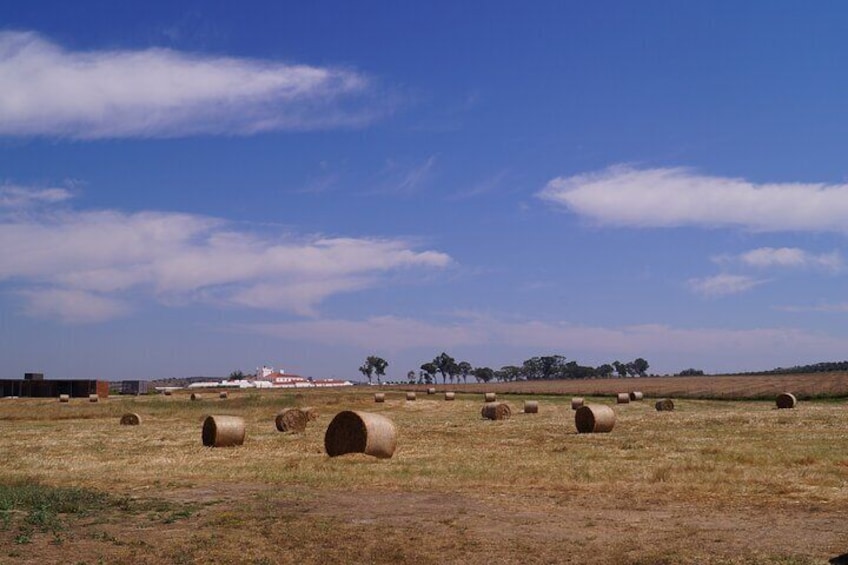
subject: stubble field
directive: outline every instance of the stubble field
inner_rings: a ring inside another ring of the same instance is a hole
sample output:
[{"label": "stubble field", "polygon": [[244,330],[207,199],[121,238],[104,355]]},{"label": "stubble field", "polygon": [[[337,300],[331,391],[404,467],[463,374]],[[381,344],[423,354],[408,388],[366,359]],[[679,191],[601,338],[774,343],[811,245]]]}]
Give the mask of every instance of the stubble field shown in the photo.
[{"label": "stubble field", "polygon": [[[848,552],[848,402],[839,398],[801,402],[795,410],[775,410],[773,401],[677,400],[675,412],[656,412],[652,398],[616,407],[617,423],[610,434],[576,434],[569,395],[501,395],[514,412],[506,422],[481,420],[482,395],[468,392],[447,403],[439,393],[407,402],[402,391],[388,391],[386,404],[373,403],[374,386],[343,390],[237,392],[222,400],[210,392],[194,403],[184,394],[130,398],[113,397],[98,404],[75,398],[67,406],[51,399],[0,399],[0,563],[646,563],[822,563]],[[336,412],[349,409],[378,412],[391,418],[398,427],[398,449],[392,459],[378,460],[361,454],[329,458],[322,449],[325,429]],[[242,447],[206,448],[201,445],[201,423],[206,414],[233,414],[246,419],[247,439]],[[277,433],[273,417],[285,406],[313,406],[321,414],[302,435]],[[120,415],[130,411],[141,414],[141,426],[119,426]],[[521,414],[524,399],[538,400],[539,414]],[[589,400],[612,405],[607,396]]]}]

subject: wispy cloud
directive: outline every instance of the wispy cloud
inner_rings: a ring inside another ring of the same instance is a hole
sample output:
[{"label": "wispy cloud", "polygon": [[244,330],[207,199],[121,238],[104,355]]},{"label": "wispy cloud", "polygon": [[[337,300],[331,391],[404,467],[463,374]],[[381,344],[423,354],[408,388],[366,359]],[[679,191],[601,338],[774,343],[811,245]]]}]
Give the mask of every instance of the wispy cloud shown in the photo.
[{"label": "wispy cloud", "polygon": [[68,50],[35,33],[0,31],[0,136],[55,136],[85,139],[119,137],[165,137],[201,134],[249,134],[262,131],[310,129],[358,125],[373,119],[379,111],[366,100],[372,92],[371,81],[361,73],[345,69],[281,63],[277,61],[192,54],[167,49],[80,51]]},{"label": "wispy cloud", "polygon": [[786,312],[812,312],[835,313],[848,313],[848,302],[842,302],[844,303],[828,304],[821,304],[810,306],[778,306],[773,309]]},{"label": "wispy cloud", "polygon": [[424,161],[410,166],[406,166],[393,160],[388,160],[380,174],[382,179],[378,181],[378,188],[373,192],[389,194],[408,195],[419,192],[430,181],[437,162],[436,155],[431,155]]},{"label": "wispy cloud", "polygon": [[771,231],[847,232],[845,220],[848,215],[848,184],[796,183],[754,183],[742,179],[703,175],[686,168],[660,168],[640,169],[619,165],[602,171],[567,177],[558,177],[550,181],[538,196],[548,201],[568,207],[572,212],[606,225],[647,228],[687,226],[706,227],[736,227],[757,231]]},{"label": "wispy cloud", "polygon": [[799,248],[781,247],[783,248],[762,247],[745,252],[738,257],[739,262],[745,265],[758,268],[769,268],[776,267],[781,268],[798,269],[817,268],[835,272],[843,269],[844,262],[840,253],[835,251],[829,253],[815,254]]},{"label": "wispy cloud", "polygon": [[45,188],[39,189],[6,184],[7,185],[0,185],[0,208],[25,208],[33,205],[42,204],[52,204],[64,201],[72,198],[72,193],[68,190],[64,188]]},{"label": "wispy cloud", "polygon": [[711,277],[701,278],[693,278],[688,281],[689,287],[696,293],[708,297],[716,297],[741,293],[749,290],[768,281],[755,278],[743,275],[720,274]]},{"label": "wispy cloud", "polygon": [[30,304],[29,311],[43,316],[53,312],[66,321],[76,317],[88,322],[126,313],[124,294],[151,295],[164,303],[207,302],[234,307],[266,308],[313,315],[315,306],[329,296],[387,283],[385,277],[410,269],[440,269],[452,263],[449,256],[435,250],[417,250],[411,242],[397,239],[296,236],[265,231],[261,234],[240,230],[220,218],[164,212],[142,212],[129,214],[112,210],[46,213],[0,219],[0,281],[9,281]]},{"label": "wispy cloud", "polygon": [[[263,324],[243,326],[241,330],[290,340],[375,349],[399,355],[403,351],[427,348],[433,351],[461,351],[480,346],[507,348],[522,348],[532,354],[554,351],[579,356],[579,361],[586,362],[589,357],[605,361],[639,355],[651,360],[663,359],[665,364],[686,367],[695,364],[714,370],[740,369],[740,367],[767,368],[807,358],[829,358],[848,347],[848,339],[788,328],[727,329],[723,328],[679,328],[658,324],[612,327],[594,326],[534,320],[507,320],[489,316],[465,315],[448,321],[432,322],[392,316],[381,316],[360,320],[305,320],[282,324]],[[563,344],[568,344],[568,351],[562,352]]]}]

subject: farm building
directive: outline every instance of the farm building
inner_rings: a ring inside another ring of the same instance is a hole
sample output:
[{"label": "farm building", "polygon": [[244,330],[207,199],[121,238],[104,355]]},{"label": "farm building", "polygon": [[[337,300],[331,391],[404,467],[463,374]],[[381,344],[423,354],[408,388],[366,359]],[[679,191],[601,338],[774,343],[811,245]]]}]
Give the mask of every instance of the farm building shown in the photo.
[{"label": "farm building", "polygon": [[[37,397],[44,398],[57,397],[62,394],[66,394],[71,397],[86,398],[95,393],[100,397],[105,398],[109,396],[109,385],[108,381],[88,380],[45,380],[42,374],[34,373],[27,373],[24,379],[0,379],[0,397],[16,396],[21,397]],[[33,379],[30,375],[37,376]]]}]

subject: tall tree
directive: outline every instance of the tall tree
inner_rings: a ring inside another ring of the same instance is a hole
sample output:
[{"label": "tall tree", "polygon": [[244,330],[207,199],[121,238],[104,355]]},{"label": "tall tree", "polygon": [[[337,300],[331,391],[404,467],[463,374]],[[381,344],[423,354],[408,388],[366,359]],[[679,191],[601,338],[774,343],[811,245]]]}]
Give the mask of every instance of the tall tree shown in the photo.
[{"label": "tall tree", "polygon": [[358,370],[367,378],[369,385],[372,383],[372,376],[374,369],[373,365],[366,359],[362,366],[360,366]]},{"label": "tall tree", "polygon": [[466,361],[463,361],[457,364],[458,373],[462,376],[464,384],[467,383],[467,379],[468,375],[472,373],[472,368],[471,364]]},{"label": "tall tree", "polygon": [[609,378],[614,370],[613,366],[609,364],[602,364],[596,368],[597,375],[603,378]]},{"label": "tall tree", "polygon": [[385,375],[385,370],[388,366],[388,362],[381,358],[377,356],[369,356],[367,359],[367,363],[372,367],[377,376],[378,384],[381,384],[381,377]]},{"label": "tall tree", "polygon": [[415,376],[416,378],[415,372],[414,370],[410,370],[407,374],[407,379],[409,384],[413,384],[415,381]]},{"label": "tall tree", "polygon": [[438,367],[433,362],[429,362],[421,365],[420,369],[425,373],[427,384],[430,384],[435,378],[435,376],[438,371]]},{"label": "tall tree", "polygon": [[495,371],[488,367],[482,367],[476,368],[472,371],[473,376],[477,379],[477,382],[482,382],[486,383],[492,380],[495,375]]},{"label": "tall tree", "polygon": [[442,352],[431,362],[436,366],[439,373],[441,373],[443,380],[443,384],[445,384],[446,378],[449,374],[451,377],[451,381],[453,381],[453,377],[456,373],[456,362],[454,358],[444,352]]},{"label": "tall tree", "polygon": [[649,367],[649,363],[645,359],[641,358],[636,358],[632,363],[633,368],[636,373],[640,376],[645,376],[647,371]]}]

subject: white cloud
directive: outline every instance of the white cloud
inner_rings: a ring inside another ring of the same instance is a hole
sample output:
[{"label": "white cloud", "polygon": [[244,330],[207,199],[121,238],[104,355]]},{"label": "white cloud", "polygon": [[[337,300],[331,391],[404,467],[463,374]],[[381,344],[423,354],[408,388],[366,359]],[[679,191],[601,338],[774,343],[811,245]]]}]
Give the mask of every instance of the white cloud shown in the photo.
[{"label": "white cloud", "polygon": [[434,351],[447,351],[462,355],[478,346],[484,346],[489,359],[494,346],[498,351],[520,349],[528,356],[549,352],[561,352],[584,364],[595,358],[597,364],[615,359],[628,359],[639,356],[667,367],[671,371],[695,365],[713,371],[728,370],[765,369],[796,362],[800,359],[824,359],[838,357],[848,346],[848,339],[788,328],[727,329],[723,328],[677,328],[659,324],[649,324],[619,327],[603,327],[530,320],[515,321],[486,316],[467,315],[441,323],[389,316],[375,317],[363,320],[308,320],[275,324],[244,325],[241,330],[283,339],[339,346],[350,346],[402,355],[404,351],[424,348]]},{"label": "white cloud", "polygon": [[844,264],[840,253],[836,251],[830,253],[814,254],[799,248],[782,248],[762,247],[744,253],[739,256],[740,261],[746,265],[759,268],[779,267],[786,268],[818,268],[833,271],[838,271],[842,269]]},{"label": "white cloud", "polygon": [[35,33],[6,31],[0,35],[0,135],[27,136],[65,136],[74,138],[155,137],[229,133],[248,134],[260,131],[287,129],[309,129],[360,124],[374,117],[375,111],[364,106],[361,97],[370,91],[369,80],[360,73],[343,69],[290,64],[273,61],[183,53],[167,49],[80,51],[67,50]]},{"label": "white cloud", "polygon": [[754,183],[741,179],[702,175],[685,168],[636,169],[628,166],[618,165],[599,172],[554,178],[537,196],[567,207],[575,213],[603,224],[636,227],[668,227],[687,226],[710,227],[738,227],[756,231],[783,231],[848,232],[848,184],[794,183]]},{"label": "white cloud", "polygon": [[73,196],[69,190],[62,188],[51,188],[37,189],[7,184],[0,186],[0,208],[23,208],[37,204],[51,204],[70,199]]},{"label": "white cloud", "polygon": [[408,269],[443,268],[451,263],[450,257],[437,251],[417,250],[408,242],[398,239],[302,237],[239,231],[221,219],[165,212],[144,212],[129,214],[109,210],[30,215],[24,218],[0,219],[0,279],[23,288],[22,296],[31,302],[30,311],[42,316],[54,312],[62,319],[74,317],[70,304],[76,300],[101,314],[92,316],[97,319],[126,312],[116,307],[125,292],[142,290],[169,304],[197,300],[223,305],[288,310],[303,314],[314,314],[314,307],[329,296],[382,284],[387,275]]},{"label": "white cloud", "polygon": [[36,289],[20,291],[19,294],[27,300],[27,313],[33,317],[57,319],[69,324],[84,324],[101,322],[126,315],[130,310],[129,306],[123,301],[84,291],[71,289],[49,288],[51,289]]},{"label": "white cloud", "polygon": [[768,281],[756,279],[748,276],[740,275],[720,274],[711,277],[703,278],[693,278],[688,281],[690,288],[695,292],[704,296],[713,297],[742,293]]}]

